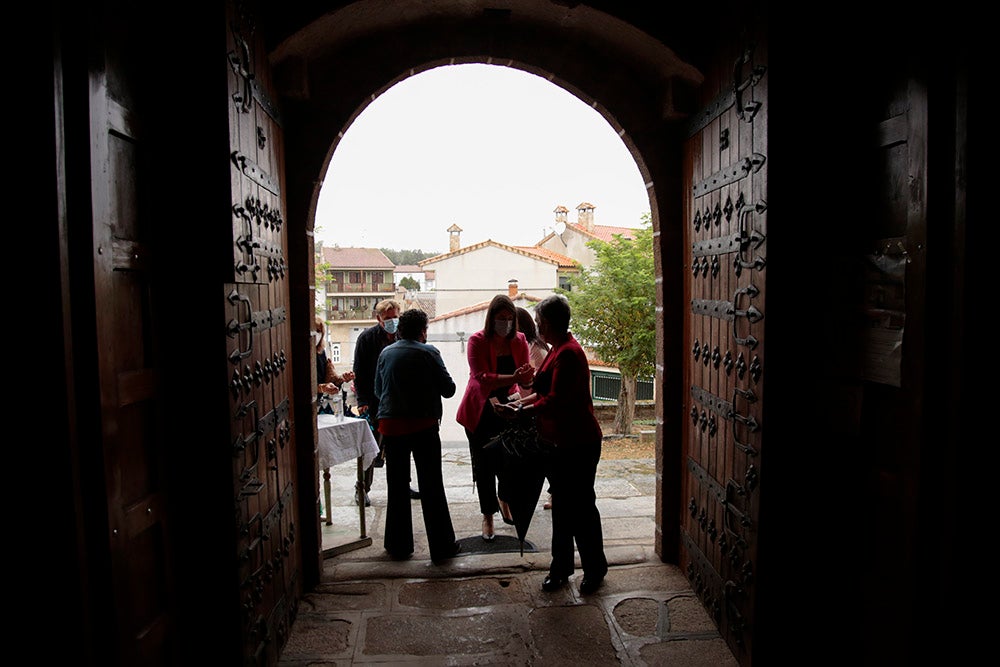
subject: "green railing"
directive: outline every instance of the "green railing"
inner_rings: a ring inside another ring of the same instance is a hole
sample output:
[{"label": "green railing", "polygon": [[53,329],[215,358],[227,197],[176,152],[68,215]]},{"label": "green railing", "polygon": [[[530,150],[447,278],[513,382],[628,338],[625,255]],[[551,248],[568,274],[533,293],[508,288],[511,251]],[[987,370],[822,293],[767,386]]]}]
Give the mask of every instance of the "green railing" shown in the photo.
[{"label": "green railing", "polygon": [[[619,396],[621,381],[619,374],[602,371],[591,370],[591,388],[593,400],[612,401],[617,401]],[[643,401],[650,401],[654,399],[654,382],[652,377],[637,378],[636,400]]]}]

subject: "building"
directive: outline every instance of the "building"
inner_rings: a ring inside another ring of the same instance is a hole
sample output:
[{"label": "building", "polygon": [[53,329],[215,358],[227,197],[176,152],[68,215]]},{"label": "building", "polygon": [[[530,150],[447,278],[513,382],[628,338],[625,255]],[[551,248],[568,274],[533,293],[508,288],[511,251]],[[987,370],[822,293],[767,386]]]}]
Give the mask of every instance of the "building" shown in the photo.
[{"label": "building", "polygon": [[596,259],[595,253],[587,244],[594,240],[611,242],[617,234],[627,239],[633,239],[636,228],[601,225],[595,224],[594,213],[596,207],[592,204],[585,202],[577,206],[578,220],[574,223],[567,221],[568,208],[561,205],[554,208],[555,220],[551,232],[536,244],[535,246],[573,259],[586,268],[592,267]]},{"label": "building", "polygon": [[447,253],[426,259],[418,263],[421,268],[434,271],[437,312],[446,313],[487,301],[511,279],[520,285],[520,289],[543,298],[553,293],[557,287],[565,286],[569,276],[579,272],[580,267],[573,259],[546,248],[535,246],[512,246],[489,239],[466,247],[460,245],[460,228],[454,225],[449,229],[451,250]]},{"label": "building", "polygon": [[353,362],[353,347],[359,333],[376,322],[373,309],[380,300],[396,298],[396,284],[394,280],[395,264],[378,248],[334,247],[319,247],[320,267],[327,279],[317,286],[317,302],[320,314],[327,323],[327,340],[330,358],[339,369],[346,370]]},{"label": "building", "polygon": [[413,291],[425,292],[434,291],[436,280],[435,271],[431,270],[425,270],[422,266],[415,265],[399,265],[394,268],[394,280],[399,290],[406,289],[400,285],[403,280],[408,278],[416,282],[420,289]]}]

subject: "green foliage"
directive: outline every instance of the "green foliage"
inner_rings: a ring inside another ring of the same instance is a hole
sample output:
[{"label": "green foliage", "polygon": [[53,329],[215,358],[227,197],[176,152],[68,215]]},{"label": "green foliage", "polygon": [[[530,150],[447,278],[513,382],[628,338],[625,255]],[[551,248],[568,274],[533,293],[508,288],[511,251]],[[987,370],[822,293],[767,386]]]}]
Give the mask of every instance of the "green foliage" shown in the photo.
[{"label": "green foliage", "polygon": [[420,285],[418,281],[413,278],[409,276],[406,276],[400,280],[399,285],[404,288],[411,291],[420,291]]},{"label": "green foliage", "polygon": [[413,250],[395,250],[384,248],[379,249],[397,266],[404,265],[414,265],[423,260],[441,254],[440,252],[425,252],[419,249]]},{"label": "green foliage", "polygon": [[649,213],[642,217],[642,225],[632,241],[616,234],[612,242],[592,241],[587,245],[595,251],[596,261],[593,267],[570,279],[570,291],[561,291],[569,299],[572,310],[572,327],[574,334],[603,360],[618,366],[624,376],[641,377],[653,374],[655,362],[656,302],[653,249],[653,237]]},{"label": "green foliage", "polygon": [[[324,289],[327,282],[327,271],[330,271],[331,265],[327,262],[316,262],[314,266],[314,284],[318,292]],[[314,306],[315,314],[320,315],[326,310],[323,304],[317,303]]]}]

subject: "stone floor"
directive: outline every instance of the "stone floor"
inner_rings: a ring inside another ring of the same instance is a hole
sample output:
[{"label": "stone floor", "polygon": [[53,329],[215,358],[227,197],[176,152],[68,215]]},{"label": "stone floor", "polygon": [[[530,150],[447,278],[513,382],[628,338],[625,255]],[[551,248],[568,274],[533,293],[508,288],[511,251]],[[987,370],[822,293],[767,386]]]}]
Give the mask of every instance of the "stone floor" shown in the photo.
[{"label": "stone floor", "polygon": [[[385,505],[384,470],[376,470],[369,508],[360,508],[352,502],[356,468],[346,463],[331,469],[332,526],[323,525],[325,560],[323,583],[302,599],[280,662],[287,667],[310,665],[627,665],[736,666],[737,662],[682,573],[674,566],[660,562],[654,551],[655,511],[655,462],[651,459],[601,460],[596,486],[610,570],[601,589],[589,596],[579,594],[579,568],[566,587],[549,594],[539,588],[548,570],[552,513],[543,509],[544,491],[526,537],[528,549],[522,556],[514,539],[512,552],[482,554],[463,553],[440,566],[430,562],[418,499],[413,501],[415,550],[411,560],[390,560],[381,545]],[[459,538],[480,539],[481,519],[472,480],[467,442],[444,442],[442,465],[453,523]],[[514,536],[514,530],[496,517],[497,536]],[[365,513],[365,534],[360,532],[360,511]]]}]

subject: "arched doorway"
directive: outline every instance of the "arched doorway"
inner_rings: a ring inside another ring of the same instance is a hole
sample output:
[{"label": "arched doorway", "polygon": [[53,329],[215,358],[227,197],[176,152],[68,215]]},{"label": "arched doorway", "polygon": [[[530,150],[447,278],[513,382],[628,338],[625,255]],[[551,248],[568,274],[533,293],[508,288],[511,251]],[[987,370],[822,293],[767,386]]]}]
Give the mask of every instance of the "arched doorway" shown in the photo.
[{"label": "arched doorway", "polygon": [[[279,43],[271,54],[278,87],[290,97],[285,112],[292,120],[287,138],[289,181],[301,183],[302,199],[289,202],[290,218],[299,211],[312,221],[321,182],[340,135],[374,98],[399,81],[436,67],[462,63],[480,63],[513,67],[538,75],[570,92],[603,115],[630,149],[648,190],[653,226],[660,241],[656,246],[657,264],[666,271],[659,284],[677,292],[659,295],[660,304],[679,303],[681,281],[679,234],[679,167],[663,148],[671,143],[663,118],[664,88],[685,89],[700,82],[702,75],[663,46],[629,40],[634,30],[605,14],[585,12],[585,23],[573,37],[581,41],[566,43],[564,36],[556,37],[563,11],[537,13],[533,7],[529,23],[510,30],[501,44],[489,24],[497,18],[488,12],[482,18],[485,24],[463,32],[466,41],[459,46],[449,37],[455,28],[446,21],[421,23],[419,28],[380,23],[371,16],[364,17],[363,40],[356,42],[336,29],[335,17],[326,17]],[[680,319],[663,322],[658,348],[658,367],[663,369],[658,381],[658,455],[662,461],[664,441],[677,443],[680,436],[678,420],[662,420],[662,404],[676,404],[678,389],[662,383],[662,376],[680,377]],[[677,516],[680,505],[676,467],[667,463],[658,481],[658,495],[666,522]],[[665,559],[676,560],[676,542],[663,545],[663,537],[676,534],[676,526],[659,526],[656,550]],[[421,45],[410,53],[400,49],[398,30],[413,31],[411,43]],[[516,38],[519,31],[554,31],[550,39]],[[611,49],[625,51],[613,60],[606,57]],[[317,35],[331,38],[320,46]],[[662,495],[665,478],[668,497]],[[308,202],[304,195],[308,183]]]}]

